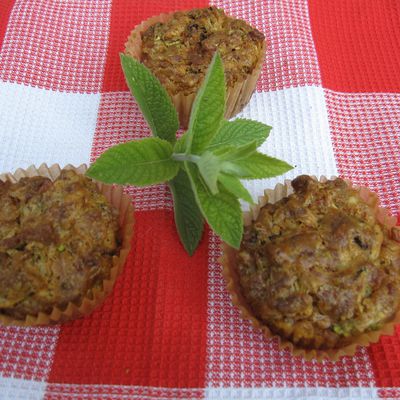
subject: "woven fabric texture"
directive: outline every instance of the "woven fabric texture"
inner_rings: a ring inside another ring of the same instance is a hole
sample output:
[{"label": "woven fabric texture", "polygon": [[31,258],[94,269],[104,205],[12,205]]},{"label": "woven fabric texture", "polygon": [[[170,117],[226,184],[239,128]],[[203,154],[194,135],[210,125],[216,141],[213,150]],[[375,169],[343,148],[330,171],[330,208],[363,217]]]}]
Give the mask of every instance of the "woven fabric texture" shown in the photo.
[{"label": "woven fabric texture", "polygon": [[[228,14],[246,20],[264,33],[267,41],[267,55],[256,90],[249,104],[240,115],[267,123],[275,128],[261,150],[296,165],[296,169],[277,179],[250,182],[246,185],[254,197],[261,195],[264,189],[302,173],[331,176],[340,175],[377,192],[382,204],[400,219],[400,3],[396,0],[280,0],[162,0],[158,1],[120,0],[1,0],[0,8],[0,173],[43,163],[77,164],[92,162],[110,146],[150,135],[150,131],[125,83],[118,57],[130,32],[141,21],[159,13],[212,5],[223,8]],[[135,207],[135,226],[131,253],[111,295],[91,316],[59,326],[35,328],[0,327],[0,399],[341,399],[400,398],[400,328],[391,336],[383,336],[378,343],[358,349],[355,355],[332,362],[306,361],[279,349],[277,341],[266,339],[247,322],[241,319],[226,290],[219,260],[221,253],[219,239],[207,228],[195,256],[189,257],[182,249],[175,229],[171,196],[165,184],[145,188],[125,187]]]}]

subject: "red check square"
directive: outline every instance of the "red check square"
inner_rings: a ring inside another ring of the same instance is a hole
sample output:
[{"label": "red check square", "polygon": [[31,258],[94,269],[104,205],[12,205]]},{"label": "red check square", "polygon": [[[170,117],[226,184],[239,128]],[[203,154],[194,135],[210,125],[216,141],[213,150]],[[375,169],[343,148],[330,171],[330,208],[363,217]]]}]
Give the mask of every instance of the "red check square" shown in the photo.
[{"label": "red check square", "polygon": [[7,28],[0,53],[0,79],[7,81],[53,90],[84,93],[99,92],[102,85],[106,56],[109,28],[109,19],[111,7],[111,1],[96,1],[72,0],[67,2],[63,1],[31,0],[17,0],[11,12]]}]

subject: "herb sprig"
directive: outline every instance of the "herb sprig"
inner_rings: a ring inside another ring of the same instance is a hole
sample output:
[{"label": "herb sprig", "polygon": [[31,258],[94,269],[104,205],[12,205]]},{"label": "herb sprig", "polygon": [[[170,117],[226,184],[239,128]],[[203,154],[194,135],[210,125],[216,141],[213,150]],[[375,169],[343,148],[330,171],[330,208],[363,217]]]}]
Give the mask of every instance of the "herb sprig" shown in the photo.
[{"label": "herb sprig", "polygon": [[285,162],[262,154],[256,150],[268,137],[271,127],[255,121],[240,119],[229,121],[224,120],[226,89],[222,61],[217,51],[214,56],[192,108],[188,129],[177,141],[176,134],[179,127],[178,115],[167,92],[156,78],[142,63],[121,53],[121,62],[127,83],[153,133],[152,137],[117,145],[107,150],[89,168],[87,175],[101,182],[144,186],[167,181],[174,199],[175,222],[181,242],[188,253],[192,255],[196,249],[202,236],[205,221],[226,242],[237,249],[240,245],[243,231],[242,213],[239,199],[252,203],[252,197],[240,180],[266,178],[282,174],[293,168]]}]

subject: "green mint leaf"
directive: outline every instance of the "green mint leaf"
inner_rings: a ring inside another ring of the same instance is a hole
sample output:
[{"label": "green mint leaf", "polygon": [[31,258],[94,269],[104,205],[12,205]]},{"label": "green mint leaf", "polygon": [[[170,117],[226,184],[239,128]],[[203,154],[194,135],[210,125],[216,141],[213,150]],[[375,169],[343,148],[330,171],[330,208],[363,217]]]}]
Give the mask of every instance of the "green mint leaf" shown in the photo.
[{"label": "green mint leaf", "polygon": [[228,161],[223,164],[221,170],[226,173],[231,174],[243,179],[257,179],[268,178],[280,175],[294,168],[285,162],[258,152],[255,152],[246,158],[235,161]]},{"label": "green mint leaf", "polygon": [[192,188],[196,198],[197,203],[204,217],[214,232],[218,234],[223,241],[235,248],[239,248],[243,232],[243,226],[242,213],[239,201],[235,196],[230,193],[222,186],[217,194],[212,195],[205,184],[202,180],[200,174],[196,165],[185,161],[185,167],[191,182]]},{"label": "green mint leaf", "polygon": [[176,142],[174,146],[174,152],[177,153],[184,153],[186,152],[188,136],[188,132],[185,132]]},{"label": "green mint leaf", "polygon": [[228,191],[238,198],[242,199],[251,204],[255,204],[250,194],[237,177],[228,174],[222,173],[218,176],[218,180],[225,188]]},{"label": "green mint leaf", "polygon": [[217,52],[215,53],[204,80],[197,94],[193,104],[189,123],[187,147],[186,152],[194,154],[200,154],[208,145],[219,128],[225,112],[225,83],[224,72],[221,58]]},{"label": "green mint leaf", "polygon": [[175,135],[179,127],[179,122],[176,110],[168,94],[157,78],[151,72],[148,68],[132,57],[120,53],[121,63],[127,83],[154,135],[155,136],[168,141],[174,143],[176,139]]},{"label": "green mint leaf", "polygon": [[200,158],[195,162],[204,181],[212,194],[218,193],[218,187],[217,183],[220,172],[226,162],[235,161],[243,159],[254,153],[256,151],[257,145],[255,141],[238,147],[229,146],[219,148],[213,153],[209,151],[205,151],[201,156],[196,156]]},{"label": "green mint leaf", "polygon": [[208,187],[212,194],[217,194],[218,190],[217,182],[219,173],[221,168],[221,161],[217,156],[210,152],[206,152],[201,155],[200,159],[196,163],[199,169],[201,175]]},{"label": "green mint leaf", "polygon": [[168,183],[173,196],[174,202],[174,214],[176,227],[182,244],[189,255],[193,255],[201,239],[204,228],[204,219],[197,205],[190,181],[185,170],[180,169],[175,178]]},{"label": "green mint leaf", "polygon": [[140,186],[144,186],[163,182],[174,178],[179,169],[179,163],[171,158],[173,150],[172,145],[167,141],[157,138],[146,138],[138,141],[134,141],[114,146],[103,153],[90,167],[87,172],[87,176],[106,183],[129,184]]},{"label": "green mint leaf", "polygon": [[235,161],[244,159],[255,153],[257,148],[257,143],[254,141],[249,143],[242,146],[237,147],[231,146],[222,147],[214,151],[214,154],[222,161]]},{"label": "green mint leaf", "polygon": [[213,150],[225,146],[241,146],[253,141],[257,142],[257,147],[261,145],[267,138],[272,128],[269,126],[259,122],[245,119],[237,119],[233,121],[223,121],[219,129],[207,147],[207,150]]}]

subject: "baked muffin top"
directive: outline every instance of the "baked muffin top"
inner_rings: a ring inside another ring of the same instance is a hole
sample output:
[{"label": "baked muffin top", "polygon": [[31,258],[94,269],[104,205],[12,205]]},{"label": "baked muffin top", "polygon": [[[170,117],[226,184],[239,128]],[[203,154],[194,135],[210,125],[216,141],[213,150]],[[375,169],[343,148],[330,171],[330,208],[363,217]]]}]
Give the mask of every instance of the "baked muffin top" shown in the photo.
[{"label": "baked muffin top", "polygon": [[399,307],[400,297],[400,244],[391,239],[391,232],[378,221],[373,207],[362,200],[357,190],[348,186],[343,180],[337,179],[321,183],[307,176],[300,176],[292,182],[294,193],[274,204],[267,204],[262,208],[256,220],[246,228],[240,250],[237,256],[237,269],[242,293],[252,309],[256,317],[269,327],[271,331],[286,338],[299,347],[317,349],[338,348],[350,343],[362,333],[377,329],[393,317]]},{"label": "baked muffin top", "polygon": [[91,288],[101,285],[103,280],[108,278],[112,263],[112,258],[118,251],[118,221],[116,213],[94,183],[84,176],[65,169],[54,182],[44,177],[23,178],[18,183],[4,182],[0,181],[0,274],[0,313],[22,320],[27,314],[36,316],[39,311],[50,312],[54,306],[64,307],[70,302],[77,302],[89,292]]},{"label": "baked muffin top", "polygon": [[182,93],[186,95],[196,92],[200,85],[215,52],[218,48],[223,61],[227,86],[231,87],[237,82],[241,82],[252,73],[263,54],[264,44],[264,35],[249,25],[244,21],[226,16],[223,10],[212,7],[202,9],[195,9],[185,12],[180,11],[173,14],[172,19],[165,23],[157,23],[149,27],[142,35],[142,55],[141,60],[157,77],[171,95]]}]

